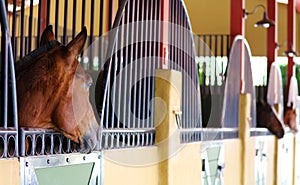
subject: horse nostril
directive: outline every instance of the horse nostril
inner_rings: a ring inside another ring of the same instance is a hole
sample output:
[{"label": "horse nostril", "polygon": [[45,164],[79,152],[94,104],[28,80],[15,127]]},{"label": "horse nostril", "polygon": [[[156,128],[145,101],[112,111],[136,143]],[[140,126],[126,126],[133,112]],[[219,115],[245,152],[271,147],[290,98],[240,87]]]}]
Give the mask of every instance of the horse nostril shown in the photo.
[{"label": "horse nostril", "polygon": [[276,134],[276,135],[279,139],[283,138],[284,135],[284,131],[278,131]]},{"label": "horse nostril", "polygon": [[82,139],[82,141],[80,147],[80,152],[83,153],[91,153],[91,151],[95,148],[96,144],[96,143],[89,135],[85,135]]}]

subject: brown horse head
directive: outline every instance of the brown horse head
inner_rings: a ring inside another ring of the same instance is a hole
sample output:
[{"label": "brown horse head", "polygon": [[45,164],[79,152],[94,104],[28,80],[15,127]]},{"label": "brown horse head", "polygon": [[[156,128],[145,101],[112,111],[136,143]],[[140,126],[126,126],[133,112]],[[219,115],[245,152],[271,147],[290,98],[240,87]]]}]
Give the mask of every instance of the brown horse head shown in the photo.
[{"label": "brown horse head", "polygon": [[286,106],[284,109],[284,124],[290,127],[291,130],[296,132],[298,131],[297,126],[296,118],[297,116],[296,111],[293,107],[293,105],[289,106]]},{"label": "brown horse head", "polygon": [[[32,58],[27,64],[19,67],[16,71],[18,102],[19,118],[19,125],[22,127],[27,127],[51,129],[59,131],[65,136],[80,145],[80,152],[90,152],[96,146],[99,127],[97,122],[91,105],[89,101],[89,88],[92,82],[91,78],[82,68],[76,57],[81,53],[87,37],[86,27],[74,39],[65,46],[59,44],[51,49]],[[51,26],[48,26],[42,34],[41,45],[45,44],[49,41],[54,40],[54,35]]]},{"label": "brown horse head", "polygon": [[257,127],[261,127],[266,128],[278,138],[282,138],[284,135],[284,128],[283,124],[277,115],[277,114],[274,108],[271,107],[266,101],[259,99],[257,102],[257,107],[256,105],[257,111]]}]

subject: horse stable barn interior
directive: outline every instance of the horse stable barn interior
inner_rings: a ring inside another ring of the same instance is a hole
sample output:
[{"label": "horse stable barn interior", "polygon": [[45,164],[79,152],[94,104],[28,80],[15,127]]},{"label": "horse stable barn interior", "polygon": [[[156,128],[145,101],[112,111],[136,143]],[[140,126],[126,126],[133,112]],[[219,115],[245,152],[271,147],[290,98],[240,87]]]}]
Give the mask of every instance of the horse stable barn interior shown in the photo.
[{"label": "horse stable barn interior", "polygon": [[171,185],[194,184],[211,185],[300,185],[300,137],[298,131],[300,108],[299,88],[300,78],[300,34],[300,0],[1,0],[0,5],[1,35],[0,62],[1,75],[0,108],[0,185],[79,185],[90,184]]}]

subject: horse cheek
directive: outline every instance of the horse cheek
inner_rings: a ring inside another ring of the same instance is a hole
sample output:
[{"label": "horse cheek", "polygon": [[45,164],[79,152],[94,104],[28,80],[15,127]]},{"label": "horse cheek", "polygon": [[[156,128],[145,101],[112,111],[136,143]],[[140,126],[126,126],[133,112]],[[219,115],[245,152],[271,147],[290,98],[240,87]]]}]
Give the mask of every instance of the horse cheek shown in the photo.
[{"label": "horse cheek", "polygon": [[63,132],[65,136],[78,143],[79,143],[81,136],[80,132],[78,130],[77,123],[76,125],[76,120],[74,115],[73,106],[71,102],[71,98],[68,98],[68,100],[61,100],[54,113],[53,119],[58,128]]}]

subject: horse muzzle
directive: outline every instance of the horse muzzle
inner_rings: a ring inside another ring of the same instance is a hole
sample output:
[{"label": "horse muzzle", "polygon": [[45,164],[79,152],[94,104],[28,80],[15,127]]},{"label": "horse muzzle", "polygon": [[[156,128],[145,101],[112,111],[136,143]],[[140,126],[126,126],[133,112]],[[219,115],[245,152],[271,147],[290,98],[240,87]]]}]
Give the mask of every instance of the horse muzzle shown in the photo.
[{"label": "horse muzzle", "polygon": [[280,131],[275,132],[276,137],[279,139],[283,138],[283,137],[285,133],[285,131],[284,130],[280,130]]},{"label": "horse muzzle", "polygon": [[84,135],[81,140],[80,143],[80,147],[79,152],[82,153],[89,153],[94,149],[95,149],[96,146],[98,142],[98,129],[91,129],[88,133],[84,134]]}]

